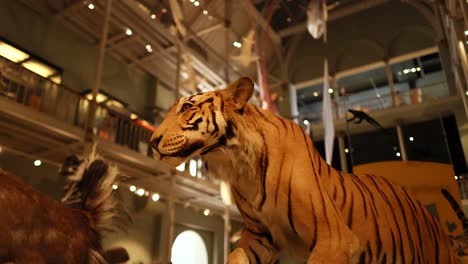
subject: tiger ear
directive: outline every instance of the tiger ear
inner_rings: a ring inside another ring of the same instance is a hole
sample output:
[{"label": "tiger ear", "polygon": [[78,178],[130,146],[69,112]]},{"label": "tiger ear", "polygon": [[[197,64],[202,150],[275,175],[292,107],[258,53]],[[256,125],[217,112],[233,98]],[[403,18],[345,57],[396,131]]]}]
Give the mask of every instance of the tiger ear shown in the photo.
[{"label": "tiger ear", "polygon": [[247,77],[243,77],[228,86],[226,89],[222,90],[223,97],[227,100],[232,102],[235,106],[236,110],[242,110],[252,95],[254,90],[254,84],[251,79]]}]

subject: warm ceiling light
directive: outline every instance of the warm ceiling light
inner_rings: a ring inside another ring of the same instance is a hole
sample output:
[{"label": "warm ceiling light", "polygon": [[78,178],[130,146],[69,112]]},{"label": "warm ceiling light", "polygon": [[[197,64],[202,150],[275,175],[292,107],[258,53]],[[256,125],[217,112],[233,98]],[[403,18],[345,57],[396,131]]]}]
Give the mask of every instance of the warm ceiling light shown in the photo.
[{"label": "warm ceiling light", "polygon": [[155,14],[151,14],[150,18],[151,16],[151,19],[156,19],[156,15]]},{"label": "warm ceiling light", "polygon": [[160,199],[160,195],[158,193],[154,193],[152,196],[152,200],[156,202],[157,201]]},{"label": "warm ceiling light", "polygon": [[61,76],[58,75],[56,76],[48,78],[53,82],[57,84],[61,84],[62,81]]},{"label": "warm ceiling light", "polygon": [[129,36],[131,36],[133,33],[133,31],[129,28],[128,27],[125,31],[125,34]]},{"label": "warm ceiling light", "polygon": [[[96,99],[97,103],[101,103],[107,100],[108,98],[107,96],[101,93],[98,93],[96,97]],[[91,101],[92,99],[93,101],[93,97],[92,93],[88,93],[86,96],[87,99]]]},{"label": "warm ceiling light", "polygon": [[136,187],[132,185],[133,186],[129,186],[131,187],[129,188],[131,192],[134,192],[136,189]]},{"label": "warm ceiling light", "polygon": [[234,43],[233,41],[233,46],[237,48],[241,48],[242,46],[242,44],[240,42],[236,41]]},{"label": "warm ceiling light", "polygon": [[95,8],[95,5],[91,3],[89,5],[88,3],[88,7],[91,11],[92,10]]},{"label": "warm ceiling light", "polygon": [[193,4],[196,6],[199,6],[200,5],[199,1],[195,1]]},{"label": "warm ceiling light", "polygon": [[41,165],[42,164],[41,160],[35,160],[34,163],[35,166],[37,167]]},{"label": "warm ceiling light", "polygon": [[208,11],[207,10],[203,10],[203,14],[206,15],[208,15]]},{"label": "warm ceiling light", "polygon": [[106,102],[106,106],[110,107],[123,108],[124,106],[123,104],[115,100],[109,100]]},{"label": "warm ceiling light", "polygon": [[14,47],[5,43],[0,41],[0,56],[4,57],[16,63],[27,59],[30,57],[29,55]]},{"label": "warm ceiling light", "polygon": [[57,73],[56,72],[53,68],[52,68],[40,62],[33,60],[30,60],[23,62],[21,65],[26,68],[35,73],[43,77],[47,78]]}]

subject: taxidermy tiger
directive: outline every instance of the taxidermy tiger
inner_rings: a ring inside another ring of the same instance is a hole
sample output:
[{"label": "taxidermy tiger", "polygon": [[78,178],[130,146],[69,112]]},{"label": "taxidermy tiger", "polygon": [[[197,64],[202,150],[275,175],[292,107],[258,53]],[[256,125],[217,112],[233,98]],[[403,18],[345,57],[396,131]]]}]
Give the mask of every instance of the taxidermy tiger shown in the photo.
[{"label": "taxidermy tiger", "polygon": [[456,253],[449,238],[429,212],[404,189],[389,182],[386,178],[367,175],[355,175],[341,172],[331,167],[324,161],[303,129],[290,120],[284,119],[248,103],[253,91],[253,82],[248,78],[241,78],[223,90],[208,92],[182,98],[173,105],[165,119],[151,138],[155,156],[171,165],[176,166],[197,155],[201,155],[209,173],[230,183],[233,196],[237,206],[245,221],[245,227],[238,246],[228,257],[228,264],[245,264],[275,263],[281,250],[286,250],[309,263],[457,263]]}]

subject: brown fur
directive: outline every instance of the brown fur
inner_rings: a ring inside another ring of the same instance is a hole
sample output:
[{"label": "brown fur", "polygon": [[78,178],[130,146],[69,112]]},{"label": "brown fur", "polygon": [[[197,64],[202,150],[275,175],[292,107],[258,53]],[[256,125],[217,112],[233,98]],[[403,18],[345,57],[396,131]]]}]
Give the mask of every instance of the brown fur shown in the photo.
[{"label": "brown fur", "polygon": [[228,258],[228,264],[259,263],[274,263],[282,249],[288,251],[310,264],[314,263],[457,263],[454,251],[451,247],[449,239],[429,212],[402,188],[392,184],[383,177],[368,175],[356,175],[340,172],[325,163],[302,128],[290,121],[246,103],[253,91],[252,82],[246,77],[230,85],[224,90],[200,94],[180,99],[171,109],[166,118],[152,137],[154,152],[157,157],[175,166],[196,155],[201,155],[209,170],[216,177],[229,181],[236,204],[245,221],[245,228],[238,247]]},{"label": "brown fur", "polygon": [[11,262],[18,264],[34,263],[39,264],[68,263],[72,264],[85,263],[107,263],[101,255],[101,240],[104,233],[114,229],[125,215],[119,208],[115,199],[112,194],[112,184],[118,175],[114,168],[110,167],[101,160],[91,159],[80,172],[84,172],[81,191],[86,193],[80,208],[71,208],[64,205],[39,192],[22,180],[12,174],[0,169],[0,208],[2,212],[0,219],[0,263]]}]

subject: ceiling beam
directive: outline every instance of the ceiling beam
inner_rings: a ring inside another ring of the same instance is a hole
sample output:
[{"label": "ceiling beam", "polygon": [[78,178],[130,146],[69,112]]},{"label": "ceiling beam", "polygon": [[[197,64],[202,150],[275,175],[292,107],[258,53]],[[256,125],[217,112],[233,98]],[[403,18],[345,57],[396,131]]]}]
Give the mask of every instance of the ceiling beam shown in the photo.
[{"label": "ceiling beam", "polygon": [[74,10],[78,9],[79,7],[84,5],[84,1],[83,0],[79,0],[79,1],[74,2],[70,4],[69,4],[59,11],[52,15],[53,19],[56,19],[61,17]]},{"label": "ceiling beam", "polygon": [[[329,13],[328,17],[328,21],[332,21],[341,18],[372,8],[390,1],[391,0],[367,0],[363,1],[360,1],[356,3],[351,5],[351,4],[341,8],[339,6],[333,11]],[[279,37],[283,38],[306,31],[307,23],[308,22],[304,22],[294,26],[289,27],[278,32]]]},{"label": "ceiling beam", "polygon": [[[193,25],[198,19],[201,16],[202,12],[197,12],[194,16],[188,19],[188,21],[187,26]],[[202,1],[201,8],[201,9],[208,10],[213,2],[212,0],[205,0],[207,1]]]}]

